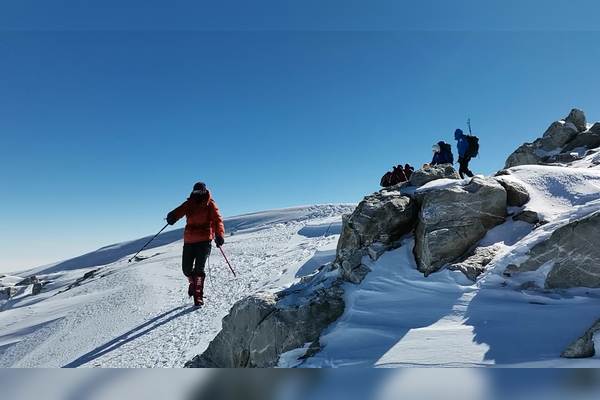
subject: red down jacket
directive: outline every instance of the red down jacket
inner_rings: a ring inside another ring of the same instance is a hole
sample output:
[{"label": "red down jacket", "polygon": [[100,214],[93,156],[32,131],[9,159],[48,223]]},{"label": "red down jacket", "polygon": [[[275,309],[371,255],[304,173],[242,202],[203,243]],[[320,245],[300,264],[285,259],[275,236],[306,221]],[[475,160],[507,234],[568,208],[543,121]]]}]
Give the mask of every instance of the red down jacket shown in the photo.
[{"label": "red down jacket", "polygon": [[184,243],[194,243],[213,240],[215,235],[223,237],[225,233],[223,221],[218,208],[209,192],[199,198],[189,198],[182,204],[170,213],[178,220],[186,215],[187,222],[184,232]]}]

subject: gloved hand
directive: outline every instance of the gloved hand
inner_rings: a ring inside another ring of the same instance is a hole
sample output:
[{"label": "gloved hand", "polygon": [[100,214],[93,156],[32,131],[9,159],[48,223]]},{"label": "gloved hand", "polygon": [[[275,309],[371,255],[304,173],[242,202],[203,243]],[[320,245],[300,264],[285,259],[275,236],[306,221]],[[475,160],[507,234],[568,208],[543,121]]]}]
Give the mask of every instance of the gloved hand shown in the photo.
[{"label": "gloved hand", "polygon": [[225,242],[224,238],[221,236],[216,235],[215,240],[216,246],[220,248]]},{"label": "gloved hand", "polygon": [[166,218],[167,223],[170,225],[174,225],[177,221],[177,219],[173,212],[169,212]]}]

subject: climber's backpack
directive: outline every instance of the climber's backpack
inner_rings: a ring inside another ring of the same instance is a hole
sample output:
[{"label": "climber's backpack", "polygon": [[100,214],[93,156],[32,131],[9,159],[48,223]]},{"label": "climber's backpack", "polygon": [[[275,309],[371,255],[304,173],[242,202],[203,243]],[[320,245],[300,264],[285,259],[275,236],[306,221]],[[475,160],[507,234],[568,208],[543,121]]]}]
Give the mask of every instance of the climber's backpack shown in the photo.
[{"label": "climber's backpack", "polygon": [[475,136],[471,135],[466,135],[466,139],[468,144],[468,147],[465,153],[465,157],[474,158],[478,156],[479,152],[479,138]]},{"label": "climber's backpack", "polygon": [[449,144],[444,142],[440,142],[440,147],[441,153],[445,155],[446,164],[447,163],[454,164],[454,157],[452,151],[452,146]]},{"label": "climber's backpack", "polygon": [[380,185],[383,187],[388,187],[393,186],[399,183],[407,181],[407,178],[401,165],[393,167],[393,171],[389,171],[384,174],[380,181]]}]

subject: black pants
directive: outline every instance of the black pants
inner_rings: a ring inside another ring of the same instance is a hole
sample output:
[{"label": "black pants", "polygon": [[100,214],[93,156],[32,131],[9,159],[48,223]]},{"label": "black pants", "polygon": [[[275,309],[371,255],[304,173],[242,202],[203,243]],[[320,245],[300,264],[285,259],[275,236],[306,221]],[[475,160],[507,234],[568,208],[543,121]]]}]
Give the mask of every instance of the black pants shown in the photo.
[{"label": "black pants", "polygon": [[203,241],[205,242],[191,243],[185,243],[183,247],[182,264],[182,269],[185,276],[189,277],[194,275],[201,276],[205,276],[205,271],[204,271],[206,262],[211,252],[211,241]]},{"label": "black pants", "polygon": [[473,173],[469,170],[468,166],[471,159],[470,157],[462,157],[460,158],[459,159],[459,164],[460,168],[459,169],[459,173],[461,178],[464,178],[464,174],[465,175],[469,177],[473,177]]}]

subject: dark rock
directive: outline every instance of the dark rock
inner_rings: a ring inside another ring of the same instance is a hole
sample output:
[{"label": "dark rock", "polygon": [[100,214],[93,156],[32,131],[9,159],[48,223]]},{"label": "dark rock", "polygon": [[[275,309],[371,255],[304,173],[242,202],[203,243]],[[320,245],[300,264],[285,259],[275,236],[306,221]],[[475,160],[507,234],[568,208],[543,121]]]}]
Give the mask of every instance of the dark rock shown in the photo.
[{"label": "dark rock", "polygon": [[[592,149],[600,147],[600,132],[594,133],[590,132],[579,134],[564,147],[563,152],[570,152],[577,149],[583,148],[588,149]],[[600,124],[596,123],[594,127],[598,125],[600,128]]]},{"label": "dark rock", "polygon": [[419,271],[427,275],[460,258],[482,239],[489,229],[505,221],[507,201],[506,190],[493,178],[482,178],[474,177],[469,184],[438,188],[423,192],[419,194],[422,204],[415,236],[415,247],[414,251]]},{"label": "dark rock", "polygon": [[585,332],[583,336],[579,338],[568,346],[561,355],[561,357],[566,358],[584,358],[593,357],[596,353],[594,345],[594,335],[600,333],[600,318]]},{"label": "dark rock", "polygon": [[504,176],[498,176],[494,178],[503,186],[507,193],[507,205],[512,206],[520,207],[525,205],[530,200],[530,196],[526,188],[520,183]]},{"label": "dark rock", "polygon": [[32,295],[37,295],[41,292],[44,285],[40,282],[37,282],[33,284],[32,289]]},{"label": "dark rock", "polygon": [[16,282],[16,286],[26,286],[34,284],[40,281],[39,280],[35,275],[31,275],[33,276],[28,277],[17,283]]},{"label": "dark rock", "polygon": [[267,293],[259,293],[237,302],[223,321],[223,328],[210,344],[205,352],[186,364],[186,367],[234,368],[241,367],[257,367],[262,368],[273,367],[277,365],[280,355],[287,351],[301,347],[308,343],[318,341],[322,331],[344,312],[343,292],[339,281],[328,287],[312,290],[300,295],[294,293],[295,298],[287,305],[285,301],[287,296],[291,296],[294,291],[293,287],[279,296]]},{"label": "dark rock", "polygon": [[552,123],[543,135],[540,144],[541,148],[546,151],[552,151],[561,148],[570,141],[578,134],[578,130],[575,125],[569,122],[557,121]]},{"label": "dark rock", "polygon": [[555,230],[549,238],[533,247],[529,252],[527,260],[515,268],[514,272],[534,271],[549,262],[553,263],[551,269],[547,275],[544,288],[550,289],[579,287],[600,288],[600,248],[594,240],[589,240],[584,238],[595,238],[600,237],[600,210],[585,217],[573,221]]},{"label": "dark rock", "polygon": [[542,162],[546,164],[559,163],[568,163],[579,160],[582,158],[576,153],[562,153],[554,155],[545,157],[542,158]]},{"label": "dark rock", "polygon": [[431,166],[415,171],[411,176],[410,181],[410,185],[417,187],[422,186],[432,181],[440,179],[460,179],[459,173],[455,170],[451,164],[443,164],[441,165]]},{"label": "dark rock", "polygon": [[565,122],[573,124],[576,128],[578,132],[583,132],[587,130],[587,123],[585,114],[582,110],[573,108],[565,120]]},{"label": "dark rock", "polygon": [[414,228],[417,212],[417,206],[415,201],[397,191],[382,190],[364,198],[351,215],[344,216],[342,230],[338,244],[335,265],[342,270],[342,276],[347,280],[354,283],[360,282],[369,271],[367,267],[361,264],[363,256],[368,255],[368,247],[380,242],[384,246],[389,246]]},{"label": "dark rock", "polygon": [[524,165],[537,165],[541,163],[541,157],[538,153],[539,147],[531,143],[525,143],[515,150],[507,159],[505,165],[506,169],[517,166]]},{"label": "dark rock", "polygon": [[486,267],[494,258],[500,250],[500,247],[496,246],[491,246],[487,247],[478,247],[463,261],[449,265],[447,269],[463,272],[467,277],[475,282],[479,275],[485,271]]},{"label": "dark rock", "polygon": [[534,225],[540,223],[540,219],[538,213],[530,210],[523,210],[518,213],[512,217],[513,220],[526,222]]},{"label": "dark rock", "polygon": [[591,127],[588,132],[592,134],[600,134],[600,122],[595,122]]},{"label": "dark rock", "polygon": [[5,287],[1,289],[0,290],[0,299],[7,300],[13,297],[17,292],[17,288],[9,286],[10,287]]}]

